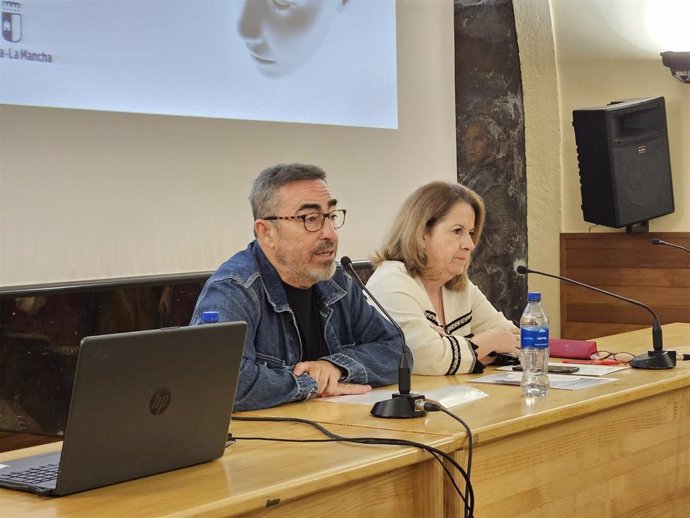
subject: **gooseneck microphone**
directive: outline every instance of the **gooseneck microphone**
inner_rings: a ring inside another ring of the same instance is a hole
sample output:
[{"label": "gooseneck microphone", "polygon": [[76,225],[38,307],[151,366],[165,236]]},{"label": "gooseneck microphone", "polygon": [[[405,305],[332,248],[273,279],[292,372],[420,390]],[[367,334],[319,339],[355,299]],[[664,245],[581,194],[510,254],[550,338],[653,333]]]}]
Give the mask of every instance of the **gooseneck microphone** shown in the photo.
[{"label": "gooseneck microphone", "polygon": [[349,273],[358,285],[376,305],[396,329],[400,335],[402,347],[402,354],[398,371],[398,381],[399,391],[393,394],[392,399],[376,402],[370,412],[374,417],[389,418],[408,418],[425,416],[427,412],[423,409],[425,396],[411,393],[411,370],[409,357],[404,334],[401,328],[362,282],[355,270],[350,257],[344,256],[340,260],[341,265]]},{"label": "gooseneck microphone", "polygon": [[677,244],[671,243],[657,238],[653,238],[649,241],[654,245],[658,245],[667,246],[679,249],[688,253],[690,253],[690,249],[687,248]]},{"label": "gooseneck microphone", "polygon": [[675,367],[676,363],[676,355],[675,351],[664,351],[663,349],[661,324],[658,315],[648,306],[640,302],[593,286],[565,277],[530,269],[521,265],[516,268],[517,273],[525,275],[531,273],[553,278],[577,285],[640,307],[648,311],[653,317],[652,337],[653,341],[653,349],[646,354],[640,355],[630,361],[630,366],[635,368],[644,369],[669,369]]}]

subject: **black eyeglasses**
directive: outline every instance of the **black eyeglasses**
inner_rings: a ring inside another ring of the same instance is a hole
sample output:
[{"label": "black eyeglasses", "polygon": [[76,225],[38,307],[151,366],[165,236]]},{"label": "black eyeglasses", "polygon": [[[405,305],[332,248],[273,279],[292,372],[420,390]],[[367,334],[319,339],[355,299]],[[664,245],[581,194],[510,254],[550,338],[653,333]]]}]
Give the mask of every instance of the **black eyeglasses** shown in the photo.
[{"label": "black eyeglasses", "polygon": [[597,351],[591,355],[591,360],[611,360],[619,362],[626,363],[630,362],[635,356],[634,354],[627,352],[617,352],[601,351]]},{"label": "black eyeglasses", "polygon": [[314,212],[302,215],[292,216],[271,216],[260,218],[261,219],[270,221],[281,220],[302,220],[305,229],[310,232],[316,232],[321,230],[325,223],[327,217],[334,229],[340,228],[345,224],[346,209],[337,209],[327,213]]}]

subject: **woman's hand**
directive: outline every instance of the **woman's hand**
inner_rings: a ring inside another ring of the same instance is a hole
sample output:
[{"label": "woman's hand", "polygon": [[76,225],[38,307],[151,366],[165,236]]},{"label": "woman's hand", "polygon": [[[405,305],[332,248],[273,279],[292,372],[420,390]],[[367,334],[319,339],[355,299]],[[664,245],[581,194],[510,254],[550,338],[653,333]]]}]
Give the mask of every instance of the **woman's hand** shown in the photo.
[{"label": "woman's hand", "polygon": [[519,356],[520,350],[520,346],[519,329],[515,328],[511,329],[489,330],[479,333],[470,339],[478,346],[476,353],[479,360],[484,364],[488,364],[493,362],[493,357],[488,354],[495,353],[511,354]]},{"label": "woman's hand", "polygon": [[448,336],[444,329],[443,327],[434,324],[430,324],[430,327],[435,331],[442,337]]}]

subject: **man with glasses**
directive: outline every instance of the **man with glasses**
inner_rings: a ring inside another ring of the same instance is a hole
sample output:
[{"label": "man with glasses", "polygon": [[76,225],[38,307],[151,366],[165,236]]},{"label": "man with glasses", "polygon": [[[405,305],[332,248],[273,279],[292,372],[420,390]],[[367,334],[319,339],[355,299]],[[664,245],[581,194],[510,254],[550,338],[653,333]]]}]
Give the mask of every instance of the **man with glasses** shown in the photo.
[{"label": "man with glasses", "polygon": [[219,267],[207,282],[198,299],[191,325],[201,324],[204,311],[218,311],[220,321],[245,321],[248,325],[236,399],[235,410],[252,410],[315,397],[364,393],[377,386],[396,383],[402,344],[396,329],[368,304],[361,291],[336,263],[338,236],[336,230],[344,225],[346,210],[337,208],[337,202],[325,180],[325,172],[316,166],[301,164],[279,164],[263,171],[253,183],[250,199],[254,217],[254,241]]}]

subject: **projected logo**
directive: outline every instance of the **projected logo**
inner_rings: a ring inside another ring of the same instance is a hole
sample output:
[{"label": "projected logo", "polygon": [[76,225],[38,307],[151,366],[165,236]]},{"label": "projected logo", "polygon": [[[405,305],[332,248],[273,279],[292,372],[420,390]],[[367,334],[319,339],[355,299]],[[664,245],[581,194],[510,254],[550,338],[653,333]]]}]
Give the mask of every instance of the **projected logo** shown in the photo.
[{"label": "projected logo", "polygon": [[21,4],[18,2],[2,1],[2,32],[4,40],[11,42],[19,42],[22,37],[21,14]]}]

